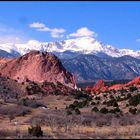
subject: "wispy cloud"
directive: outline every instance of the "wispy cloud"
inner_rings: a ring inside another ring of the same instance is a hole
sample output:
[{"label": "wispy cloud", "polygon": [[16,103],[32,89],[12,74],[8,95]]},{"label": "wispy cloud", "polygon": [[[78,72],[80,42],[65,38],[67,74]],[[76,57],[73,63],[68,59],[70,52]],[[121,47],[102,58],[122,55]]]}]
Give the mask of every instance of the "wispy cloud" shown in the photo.
[{"label": "wispy cloud", "polygon": [[68,38],[71,37],[97,37],[97,34],[93,31],[90,30],[86,27],[81,27],[83,28],[79,28],[76,32],[72,33],[67,36]]},{"label": "wispy cloud", "polygon": [[45,28],[45,24],[37,22],[35,22],[29,25],[31,28]]},{"label": "wispy cloud", "polygon": [[140,38],[139,38],[135,40],[137,41],[135,42],[140,42]]},{"label": "wispy cloud", "polygon": [[0,23],[0,34],[7,33],[11,33],[15,32],[15,29],[4,24]]},{"label": "wispy cloud", "polygon": [[12,44],[17,43],[21,43],[25,42],[29,39],[30,39],[23,30],[16,29],[5,24],[1,23],[0,24],[0,44],[10,43],[14,43]]},{"label": "wispy cloud", "polygon": [[34,28],[38,31],[46,32],[50,32],[51,36],[54,38],[60,38],[64,36],[63,33],[67,31],[66,30],[62,28],[52,28],[52,29],[48,27],[44,24],[39,22],[35,22],[29,25],[30,28]]},{"label": "wispy cloud", "polygon": [[27,40],[23,37],[16,35],[0,35],[0,44],[10,43],[15,44],[21,43],[25,43]]}]

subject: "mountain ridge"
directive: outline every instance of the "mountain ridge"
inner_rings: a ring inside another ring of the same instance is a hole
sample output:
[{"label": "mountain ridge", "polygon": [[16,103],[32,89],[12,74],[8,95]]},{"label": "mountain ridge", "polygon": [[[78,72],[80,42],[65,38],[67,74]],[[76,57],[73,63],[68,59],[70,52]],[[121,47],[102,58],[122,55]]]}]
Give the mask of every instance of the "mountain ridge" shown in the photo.
[{"label": "mountain ridge", "polygon": [[40,42],[36,40],[30,40],[27,42],[23,44],[14,44],[10,43],[4,44],[0,44],[0,49],[5,51],[11,54],[15,53],[14,54],[15,56],[17,52],[17,56],[21,56],[27,53],[32,50],[36,50],[44,52],[46,51],[48,52],[52,52],[56,54],[61,58],[69,55],[69,57],[75,56],[81,54],[93,54],[99,56],[103,56],[120,57],[125,55],[129,55],[136,58],[140,58],[140,51],[136,51],[128,49],[118,49],[110,45],[107,45],[101,42],[94,38],[90,37],[81,37],[79,38],[71,39],[67,40],[51,42]]},{"label": "mountain ridge", "polygon": [[62,60],[62,62],[65,68],[76,75],[78,81],[85,81],[83,80],[90,81],[102,79],[105,80],[115,80],[128,79],[132,79],[135,77],[140,75],[140,60],[132,57],[130,56],[124,56],[117,58],[113,57],[109,58],[101,58],[94,55],[87,55],[83,54],[81,55],[80,55],[71,59],[67,60],[66,59]]}]

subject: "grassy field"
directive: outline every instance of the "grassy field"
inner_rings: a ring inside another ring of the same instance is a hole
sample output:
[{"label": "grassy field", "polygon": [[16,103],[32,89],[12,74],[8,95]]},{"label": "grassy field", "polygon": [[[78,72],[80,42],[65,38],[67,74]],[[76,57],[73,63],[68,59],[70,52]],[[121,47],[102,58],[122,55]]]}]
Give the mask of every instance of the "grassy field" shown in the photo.
[{"label": "grassy field", "polygon": [[[0,138],[31,138],[38,138],[36,135],[39,132],[43,133],[39,138],[48,138],[59,139],[63,138],[70,139],[77,138],[75,139],[108,138],[140,138],[140,89],[136,87],[127,87],[127,89],[122,89],[117,91],[113,90],[99,94],[95,94],[91,96],[91,94],[83,90],[74,90],[64,86],[59,83],[55,85],[51,83],[40,84],[32,82],[30,83],[24,83],[20,84],[15,81],[11,80],[7,78],[0,78],[1,85],[0,86],[0,125]],[[43,87],[48,87],[48,90],[43,91]],[[37,128],[31,133],[31,128]],[[113,84],[112,82],[107,84]],[[116,81],[113,82],[117,83]]]},{"label": "grassy field", "polygon": [[[130,138],[128,139],[135,138],[140,138],[140,116],[139,114],[135,115],[129,114],[119,115],[121,116],[114,114],[103,114],[99,113],[91,112],[91,107],[85,107],[80,109],[81,113],[82,114],[76,115],[77,114],[67,115],[65,107],[70,104],[74,102],[75,99],[70,96],[66,96],[58,95],[59,96],[52,95],[48,95],[37,100],[40,101],[48,107],[46,108],[40,107],[29,109],[31,109],[31,112],[24,115],[18,115],[11,119],[10,119],[9,115],[2,115],[2,111],[0,108],[0,115],[1,113],[0,121],[1,125],[0,130],[0,138],[38,138],[34,136],[30,136],[28,133],[28,129],[31,125],[35,126],[38,124],[40,125],[43,132],[43,137],[39,137],[42,138],[49,138],[58,139],[63,138],[70,139],[77,138],[75,139],[94,138]],[[5,103],[5,106],[9,107],[13,104],[11,103]]]}]

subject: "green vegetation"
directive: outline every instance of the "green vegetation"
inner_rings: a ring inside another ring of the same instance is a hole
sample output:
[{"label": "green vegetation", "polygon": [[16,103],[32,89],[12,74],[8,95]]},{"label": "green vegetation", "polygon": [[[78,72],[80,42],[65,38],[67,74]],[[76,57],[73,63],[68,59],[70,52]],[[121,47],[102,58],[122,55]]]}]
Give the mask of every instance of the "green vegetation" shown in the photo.
[{"label": "green vegetation", "polygon": [[38,125],[34,127],[32,126],[28,128],[28,134],[34,136],[38,137],[43,136],[43,132],[40,126]]},{"label": "green vegetation", "polygon": [[101,99],[98,95],[97,97],[96,95],[95,100],[100,100]]},{"label": "green vegetation", "polygon": [[100,111],[100,113],[107,114],[109,112],[107,108],[101,108]]},{"label": "green vegetation", "polygon": [[136,95],[135,95],[130,98],[129,99],[128,101],[130,105],[134,106],[138,106],[136,105],[140,104],[140,93]]},{"label": "green vegetation", "polygon": [[123,88],[120,90],[119,90],[121,94],[122,92],[122,94],[127,92],[127,90]]},{"label": "green vegetation", "polygon": [[71,115],[73,113],[69,110],[68,109],[66,113],[68,114],[66,115]]},{"label": "green vegetation", "polygon": [[78,108],[82,108],[86,106],[87,104],[88,106],[88,101],[86,100],[79,102],[77,100],[72,103],[74,104],[70,104],[68,108],[72,110],[74,110]]},{"label": "green vegetation", "polygon": [[29,95],[41,93],[43,93],[42,89],[41,88],[38,84],[34,82],[30,82],[30,83],[26,88],[27,91]]},{"label": "green vegetation", "polygon": [[136,108],[129,108],[129,112],[132,114],[136,114],[137,110]]},{"label": "green vegetation", "polygon": [[57,89],[52,93],[55,95],[61,95],[62,93],[62,91],[58,89]]},{"label": "green vegetation", "polygon": [[27,107],[37,108],[42,106],[46,107],[46,106],[39,102],[38,102],[34,99],[24,98],[22,98],[18,101],[18,105],[29,106]]},{"label": "green vegetation", "polygon": [[133,86],[132,86],[129,88],[130,92],[133,92],[137,90],[137,87]]},{"label": "green vegetation", "polygon": [[76,107],[75,112],[77,115],[81,114],[80,110],[77,108]]},{"label": "green vegetation", "polygon": [[96,107],[95,107],[93,108],[92,109],[93,112],[98,112],[100,110]]},{"label": "green vegetation", "polygon": [[116,108],[110,110],[109,113],[115,113],[120,112],[122,111],[118,108],[120,107],[116,107]]},{"label": "green vegetation", "polygon": [[79,99],[88,98],[90,97],[88,93],[76,90],[77,91],[74,91],[70,94],[73,95],[75,99]]},{"label": "green vegetation", "polygon": [[91,105],[96,105],[96,103],[95,102],[91,102]]},{"label": "green vegetation", "polygon": [[116,100],[114,99],[112,99],[106,102],[107,107],[108,106],[118,107],[118,104]]}]

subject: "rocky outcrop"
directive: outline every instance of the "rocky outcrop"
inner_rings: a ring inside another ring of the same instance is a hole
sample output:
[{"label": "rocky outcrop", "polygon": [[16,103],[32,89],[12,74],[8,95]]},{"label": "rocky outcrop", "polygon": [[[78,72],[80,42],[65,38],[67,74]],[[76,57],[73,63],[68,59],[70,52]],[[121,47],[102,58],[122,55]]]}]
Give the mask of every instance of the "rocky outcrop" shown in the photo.
[{"label": "rocky outcrop", "polygon": [[140,85],[140,76],[139,76],[135,78],[131,81],[124,85],[127,86],[136,85]]},{"label": "rocky outcrop", "polygon": [[139,76],[135,78],[131,81],[125,84],[115,84],[111,86],[106,86],[104,81],[102,80],[98,80],[96,84],[92,87],[86,87],[86,91],[90,92],[91,93],[100,93],[105,91],[116,90],[120,90],[124,88],[130,87],[131,86],[135,86],[140,88],[140,76]]},{"label": "rocky outcrop", "polygon": [[112,89],[118,90],[123,88],[124,86],[124,84],[116,84],[111,86],[107,89],[110,90],[114,90]]},{"label": "rocky outcrop", "polygon": [[63,84],[73,88],[76,87],[74,76],[64,68],[60,60],[54,55],[47,52],[33,51],[30,52],[20,57],[16,58],[1,58],[0,61],[0,73],[5,76],[8,76],[9,78],[19,80],[17,81],[22,82],[28,80],[29,80],[37,82],[42,82],[46,81],[56,83],[54,82],[59,82]]},{"label": "rocky outcrop", "polygon": [[92,89],[94,92],[104,91],[106,88],[105,84],[103,80],[98,80],[96,84]]},{"label": "rocky outcrop", "polygon": [[108,90],[108,86],[106,86],[104,81],[102,80],[98,80],[96,84],[94,84],[96,85],[92,87],[88,87],[85,89],[89,92],[96,93],[98,93]]}]

